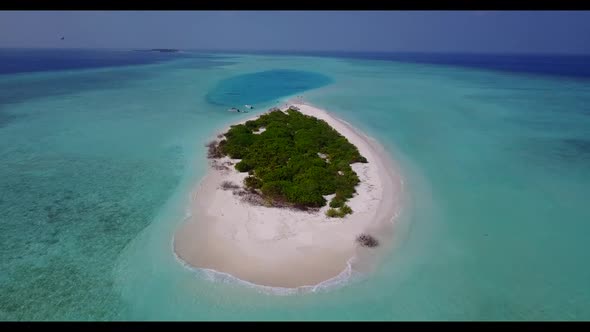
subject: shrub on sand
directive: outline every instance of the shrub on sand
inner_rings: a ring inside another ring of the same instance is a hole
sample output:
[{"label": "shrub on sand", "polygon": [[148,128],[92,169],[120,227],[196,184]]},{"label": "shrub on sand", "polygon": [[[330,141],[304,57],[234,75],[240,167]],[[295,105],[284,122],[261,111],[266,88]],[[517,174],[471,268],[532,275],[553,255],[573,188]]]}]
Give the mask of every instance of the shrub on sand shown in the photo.
[{"label": "shrub on sand", "polygon": [[343,215],[350,214],[353,212],[351,208],[348,205],[344,204],[340,209],[341,213],[343,213]]},{"label": "shrub on sand", "polygon": [[222,158],[223,156],[223,154],[219,148],[219,147],[216,141],[210,141],[206,146],[208,149],[207,157],[210,159],[215,159]]},{"label": "shrub on sand", "polygon": [[347,214],[351,214],[352,212],[352,210],[349,206],[344,204],[343,206],[338,209],[332,208],[329,209],[326,213],[327,216],[330,217],[344,218]]},{"label": "shrub on sand", "polygon": [[223,183],[222,181],[221,188],[224,190],[231,190],[241,188],[238,185],[232,182],[228,181],[224,181]]},{"label": "shrub on sand", "polygon": [[330,208],[326,213],[327,216],[332,218],[335,217],[339,217],[339,213],[338,210],[334,209],[335,208]]},{"label": "shrub on sand", "polygon": [[378,240],[373,237],[373,236],[366,234],[361,234],[356,239],[359,244],[364,247],[369,247],[371,248],[376,247],[379,245]]}]

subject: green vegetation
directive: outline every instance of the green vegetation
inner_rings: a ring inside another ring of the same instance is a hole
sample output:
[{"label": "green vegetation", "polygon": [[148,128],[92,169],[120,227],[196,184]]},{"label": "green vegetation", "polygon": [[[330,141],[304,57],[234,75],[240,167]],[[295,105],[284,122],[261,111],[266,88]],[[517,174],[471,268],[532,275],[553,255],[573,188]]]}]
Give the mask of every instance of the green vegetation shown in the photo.
[{"label": "green vegetation", "polygon": [[244,179],[244,184],[249,188],[255,189],[259,189],[261,188],[263,184],[261,180],[253,176],[250,176]]},{"label": "green vegetation", "polygon": [[[227,155],[234,159],[242,159],[234,166],[238,171],[250,173],[243,183],[251,190],[258,190],[266,200],[275,205],[288,205],[302,209],[322,207],[327,203],[323,195],[336,194],[330,203],[328,214],[341,217],[353,211],[344,203],[355,194],[355,187],[359,182],[359,178],[349,165],[353,162],[368,162],[359,152],[357,148],[324,121],[304,114],[294,109],[289,109],[286,114],[279,110],[272,111],[244,124],[232,126],[218,146],[210,148],[212,155]],[[267,129],[259,134],[252,133],[262,128]]]},{"label": "green vegetation", "polygon": [[352,209],[347,205],[344,205],[338,209],[330,208],[326,213],[327,216],[330,217],[334,217],[343,218],[345,215],[350,214],[352,213]]}]

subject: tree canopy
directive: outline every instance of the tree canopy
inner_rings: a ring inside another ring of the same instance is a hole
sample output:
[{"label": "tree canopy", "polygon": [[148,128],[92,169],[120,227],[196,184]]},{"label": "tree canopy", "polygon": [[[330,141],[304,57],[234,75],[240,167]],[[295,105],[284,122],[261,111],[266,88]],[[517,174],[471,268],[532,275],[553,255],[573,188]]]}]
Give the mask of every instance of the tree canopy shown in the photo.
[{"label": "tree canopy", "polygon": [[[291,205],[300,208],[318,208],[326,205],[325,195],[336,194],[330,202],[329,216],[341,217],[353,211],[344,203],[355,194],[355,187],[359,182],[359,178],[349,165],[356,162],[368,162],[347,139],[322,120],[303,114],[295,109],[289,109],[287,113],[277,110],[264,114],[255,120],[248,121],[244,124],[234,125],[224,135],[218,146],[218,151],[223,155],[242,160],[234,166],[239,172],[248,172],[249,176],[244,181],[245,186],[260,193],[266,199],[271,202]],[[266,129],[262,133],[255,133],[262,128]]]}]

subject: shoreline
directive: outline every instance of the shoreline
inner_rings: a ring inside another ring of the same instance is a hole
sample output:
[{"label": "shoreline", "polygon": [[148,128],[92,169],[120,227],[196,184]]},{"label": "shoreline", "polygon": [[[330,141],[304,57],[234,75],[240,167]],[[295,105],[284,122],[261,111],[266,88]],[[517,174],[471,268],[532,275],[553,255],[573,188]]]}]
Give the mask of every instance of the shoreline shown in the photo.
[{"label": "shoreline", "polygon": [[[356,163],[351,165],[362,182],[356,187],[358,193],[348,201],[354,212],[344,218],[329,218],[325,216],[327,205],[317,212],[306,212],[280,208],[249,205],[231,192],[219,187],[224,180],[240,185],[248,173],[238,173],[231,164],[227,170],[215,169],[210,159],[208,172],[191,193],[190,216],[176,231],[173,242],[174,255],[187,267],[219,272],[251,285],[284,289],[311,288],[338,278],[345,272],[369,272],[375,268],[379,259],[391,246],[393,220],[399,215],[403,183],[387,152],[373,139],[363,134],[348,123],[333,116],[326,111],[298,101],[287,101],[287,105],[297,106],[300,112],[323,120],[354,144],[370,163],[364,164]],[[355,238],[362,233],[367,233],[379,239],[380,246],[376,248],[362,247],[355,242]],[[217,162],[235,164],[236,160],[223,157]],[[261,113],[233,124],[242,124],[265,113]],[[286,110],[289,106],[280,108]]]}]

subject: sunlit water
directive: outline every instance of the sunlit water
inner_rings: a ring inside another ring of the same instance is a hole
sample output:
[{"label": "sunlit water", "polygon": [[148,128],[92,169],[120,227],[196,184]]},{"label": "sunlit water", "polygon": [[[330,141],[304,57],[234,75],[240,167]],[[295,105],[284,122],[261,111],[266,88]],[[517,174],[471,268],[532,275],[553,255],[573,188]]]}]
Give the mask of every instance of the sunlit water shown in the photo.
[{"label": "sunlit water", "polygon": [[[126,63],[111,63],[93,67],[0,75],[0,320],[473,320],[590,319],[590,268],[586,262],[590,217],[587,201],[590,196],[590,83],[587,79],[492,71],[480,69],[400,62],[268,55],[212,55]],[[187,269],[175,258],[172,248],[173,233],[186,217],[190,190],[206,172],[205,142],[222,127],[281,103],[294,94],[330,111],[379,141],[400,166],[409,198],[396,225],[395,248],[375,273],[337,289],[280,297],[215,274]],[[254,104],[251,114],[229,113],[226,108]]]}]

